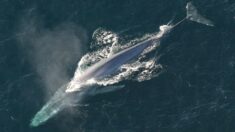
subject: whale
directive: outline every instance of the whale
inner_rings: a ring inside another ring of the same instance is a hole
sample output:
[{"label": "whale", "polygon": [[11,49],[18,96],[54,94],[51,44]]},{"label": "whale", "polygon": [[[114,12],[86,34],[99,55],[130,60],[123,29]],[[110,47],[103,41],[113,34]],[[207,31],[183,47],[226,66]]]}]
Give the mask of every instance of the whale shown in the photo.
[{"label": "whale", "polygon": [[101,80],[108,76],[109,76],[117,72],[121,66],[136,58],[147,48],[158,42],[163,37],[168,33],[174,28],[180,24],[187,20],[195,22],[209,26],[214,26],[213,22],[199,14],[199,13],[192,3],[193,2],[188,2],[186,6],[186,17],[182,19],[175,24],[171,24],[163,25],[159,27],[159,32],[151,37],[145,40],[127,48],[122,50],[119,52],[109,56],[108,58],[103,59],[89,67],[80,74],[75,74],[71,81],[64,85],[56,91],[53,97],[38,111],[31,121],[30,126],[36,127],[44,123],[66,107],[68,107],[74,104],[78,104],[88,95],[93,95],[100,94],[117,90],[122,88],[125,86],[105,86],[105,88],[100,89],[95,84],[96,80]]}]

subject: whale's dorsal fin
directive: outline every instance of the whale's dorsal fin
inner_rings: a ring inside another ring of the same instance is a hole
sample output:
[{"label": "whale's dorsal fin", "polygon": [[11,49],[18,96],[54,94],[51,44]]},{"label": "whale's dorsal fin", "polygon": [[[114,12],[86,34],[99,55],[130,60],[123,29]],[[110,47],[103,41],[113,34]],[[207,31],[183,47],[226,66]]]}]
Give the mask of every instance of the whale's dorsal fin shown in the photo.
[{"label": "whale's dorsal fin", "polygon": [[199,14],[198,10],[196,8],[193,4],[192,2],[188,2],[186,6],[186,8],[187,14],[186,19],[199,23],[204,24],[208,26],[214,26],[214,23],[210,20]]}]

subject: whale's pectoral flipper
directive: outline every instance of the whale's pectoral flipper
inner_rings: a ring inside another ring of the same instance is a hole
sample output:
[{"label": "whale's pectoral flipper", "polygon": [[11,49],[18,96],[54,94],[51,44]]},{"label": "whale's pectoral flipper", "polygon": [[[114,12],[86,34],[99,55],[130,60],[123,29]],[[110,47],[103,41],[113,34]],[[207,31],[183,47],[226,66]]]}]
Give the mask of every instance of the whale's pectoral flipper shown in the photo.
[{"label": "whale's pectoral flipper", "polygon": [[208,26],[214,26],[214,23],[210,20],[199,14],[198,10],[196,8],[192,3],[193,2],[188,2],[186,6],[187,16],[185,17],[189,20],[199,23],[204,24]]}]

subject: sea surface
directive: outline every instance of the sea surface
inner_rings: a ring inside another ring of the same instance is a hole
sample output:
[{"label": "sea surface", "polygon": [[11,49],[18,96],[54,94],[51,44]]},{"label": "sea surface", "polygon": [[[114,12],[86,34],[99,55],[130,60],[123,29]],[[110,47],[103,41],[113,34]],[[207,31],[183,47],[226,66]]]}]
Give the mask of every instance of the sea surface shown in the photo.
[{"label": "sea surface", "polygon": [[202,15],[214,22],[215,26],[211,27],[189,21],[185,21],[175,28],[165,37],[161,39],[161,43],[157,50],[158,62],[163,68],[160,75],[152,79],[140,82],[132,80],[125,80],[119,83],[126,85],[123,89],[103,94],[96,95],[84,101],[84,104],[72,106],[63,110],[39,127],[30,127],[31,119],[53,95],[55,91],[72,78],[77,67],[78,62],[84,54],[91,52],[90,46],[98,41],[94,36],[94,31],[100,30],[115,33],[119,36],[119,42],[124,44],[130,41],[159,31],[159,26],[170,22],[174,23],[184,18],[186,14],[185,7],[187,0],[0,0],[0,132],[235,132],[235,6],[235,2],[231,0],[192,0],[195,6]]}]

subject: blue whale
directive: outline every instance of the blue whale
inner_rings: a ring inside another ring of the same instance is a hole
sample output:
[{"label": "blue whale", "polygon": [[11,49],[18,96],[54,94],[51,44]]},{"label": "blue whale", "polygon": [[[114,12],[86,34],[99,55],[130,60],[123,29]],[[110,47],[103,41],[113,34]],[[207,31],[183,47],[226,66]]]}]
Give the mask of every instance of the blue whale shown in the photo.
[{"label": "blue whale", "polygon": [[192,2],[188,2],[186,7],[187,11],[187,16],[183,19],[177,23],[173,25],[166,25],[160,26],[160,32],[150,38],[130,47],[125,49],[102,60],[88,68],[84,72],[80,74],[75,76],[69,83],[61,87],[47,103],[37,113],[31,121],[30,126],[35,127],[40,125],[45,122],[56,114],[63,109],[69,106],[75,102],[78,103],[83,99],[83,97],[90,94],[91,95],[107,92],[113,91],[123,87],[108,87],[105,89],[97,89],[94,87],[89,87],[91,80],[98,80],[110,75],[114,73],[124,64],[133,59],[142,53],[145,49],[161,39],[165,34],[184,21],[188,20],[203,24],[209,26],[215,26],[210,20],[205,18],[198,13],[197,9],[193,6]]}]

